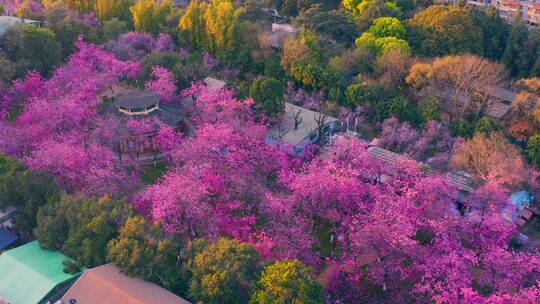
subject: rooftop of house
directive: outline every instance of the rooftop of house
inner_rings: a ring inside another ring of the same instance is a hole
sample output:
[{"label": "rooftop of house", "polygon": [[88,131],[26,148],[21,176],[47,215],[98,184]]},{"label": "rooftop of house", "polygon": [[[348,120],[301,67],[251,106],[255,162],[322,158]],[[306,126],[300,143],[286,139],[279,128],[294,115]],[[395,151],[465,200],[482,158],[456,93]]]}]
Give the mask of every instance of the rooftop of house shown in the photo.
[{"label": "rooftop of house", "polygon": [[490,117],[497,119],[501,119],[502,118],[510,111],[512,107],[511,104],[498,100],[490,100],[487,105],[485,110],[485,114]]},{"label": "rooftop of house", "polygon": [[226,84],[224,81],[210,77],[206,77],[203,81],[204,85],[211,91],[216,91],[225,88]]},{"label": "rooftop of house", "polygon": [[278,49],[282,48],[284,43],[286,39],[290,38],[294,38],[299,31],[290,24],[286,23],[273,23],[271,30],[267,35],[268,43],[271,47]]},{"label": "rooftop of house", "polygon": [[300,31],[299,30],[289,23],[279,22],[275,22],[277,23],[272,23],[272,27],[271,28],[272,32],[287,32],[292,34],[296,34]]},{"label": "rooftop of house", "polygon": [[[465,172],[461,171],[454,172],[447,172],[445,175],[447,179],[449,185],[460,191],[473,192],[476,188],[476,187],[471,175]],[[369,152],[374,158],[386,163],[393,164],[398,164],[401,162],[411,159],[405,155],[400,154],[378,147],[372,146],[368,148]],[[426,166],[426,170],[431,174],[434,173],[432,169]],[[423,165],[423,162],[418,164]]]},{"label": "rooftop of house", "polygon": [[[500,119],[504,117],[511,109],[511,105],[517,94],[516,92],[512,91],[499,87],[491,87],[489,91],[489,98],[486,104],[485,113],[488,116],[496,119]],[[448,89],[444,89],[440,90],[437,90],[436,94],[440,98],[449,100],[454,98],[452,90]],[[469,98],[464,93],[460,93],[456,96],[459,103],[464,103]],[[452,105],[447,105],[448,108]]]},{"label": "rooftop of house", "polygon": [[[324,125],[327,125],[338,120],[336,118],[329,116],[289,103],[285,103],[285,109],[280,121],[269,130],[269,135],[274,138],[278,139],[283,142],[295,146],[299,144],[317,129],[319,125],[317,121],[321,115],[325,116]],[[295,116],[298,116],[297,120],[299,123],[295,130]]]},{"label": "rooftop of house", "polygon": [[122,274],[114,264],[106,264],[86,271],[74,284],[63,297],[61,300],[63,304],[71,304],[75,299],[77,304],[97,303],[104,304],[159,304],[163,303],[172,304],[189,304],[189,302],[162,288],[155,284],[147,282],[137,278],[131,278]]},{"label": "rooftop of house", "polygon": [[0,16],[0,35],[3,35],[7,30],[20,24],[40,24],[41,22],[36,20],[26,19],[10,16]]},{"label": "rooftop of house", "polygon": [[17,304],[40,303],[55,287],[76,277],[77,275],[68,274],[63,272],[63,261],[69,258],[59,252],[41,249],[37,241],[35,241],[5,252],[0,257],[0,267],[1,271],[0,280],[0,297],[11,304]]}]

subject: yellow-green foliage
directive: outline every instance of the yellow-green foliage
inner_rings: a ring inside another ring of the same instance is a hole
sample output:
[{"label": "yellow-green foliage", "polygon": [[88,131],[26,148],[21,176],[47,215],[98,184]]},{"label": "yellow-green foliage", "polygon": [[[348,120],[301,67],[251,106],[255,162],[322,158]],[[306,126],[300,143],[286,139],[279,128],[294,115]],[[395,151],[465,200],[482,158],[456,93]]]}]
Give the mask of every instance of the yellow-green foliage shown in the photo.
[{"label": "yellow-green foliage", "polygon": [[283,304],[287,303],[296,304],[322,304],[324,299],[323,295],[322,286],[315,281],[310,275],[310,269],[298,261],[285,260],[275,263],[265,268],[258,286],[249,303],[252,304]]},{"label": "yellow-green foliage", "polygon": [[179,27],[182,33],[184,39],[195,46],[202,47],[212,52],[234,48],[238,36],[240,23],[238,18],[246,11],[242,8],[236,9],[230,0],[213,0],[208,3],[192,0],[186,10],[185,14],[180,18]]},{"label": "yellow-green foliage", "polygon": [[155,0],[138,0],[134,5],[130,7],[133,19],[133,23],[135,30],[139,31],[144,32],[156,33],[160,31],[160,24],[166,23],[165,22],[166,17],[173,7],[171,0],[165,0],[161,1]]}]

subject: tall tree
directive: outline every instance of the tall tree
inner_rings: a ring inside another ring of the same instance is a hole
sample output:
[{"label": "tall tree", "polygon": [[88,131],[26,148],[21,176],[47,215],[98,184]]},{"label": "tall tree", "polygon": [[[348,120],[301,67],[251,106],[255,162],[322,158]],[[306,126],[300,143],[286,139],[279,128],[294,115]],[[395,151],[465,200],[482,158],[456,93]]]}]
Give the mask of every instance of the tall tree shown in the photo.
[{"label": "tall tree", "polygon": [[195,301],[202,301],[209,304],[229,303],[234,304],[246,303],[249,298],[249,291],[252,285],[258,276],[260,271],[259,261],[259,255],[255,249],[250,245],[232,240],[224,239],[220,239],[210,243],[206,241],[200,240],[192,245],[193,257],[189,262],[189,268],[192,274],[189,290],[189,297]]},{"label": "tall tree", "polygon": [[120,229],[117,237],[109,241],[108,246],[107,261],[113,262],[120,268],[122,272],[129,276],[135,276],[158,284],[180,295],[185,295],[187,291],[189,275],[185,262],[181,253],[183,244],[178,238],[174,237],[170,238],[165,234],[157,223],[152,226],[140,216],[135,215],[128,218]]},{"label": "tall tree", "polygon": [[250,87],[249,94],[253,99],[259,103],[266,115],[271,116],[281,113],[284,109],[283,100],[283,84],[279,80],[272,78],[259,78],[252,83]]},{"label": "tall tree", "polygon": [[320,4],[316,4],[305,10],[300,13],[299,16],[293,19],[293,24],[299,28],[302,27],[315,32],[322,36],[323,36],[323,42],[328,39],[350,45],[354,39],[358,34],[358,30],[349,12],[341,10],[326,11]]},{"label": "tall tree", "polygon": [[41,208],[37,217],[37,225],[35,233],[42,247],[48,249],[61,251],[86,267],[95,267],[106,263],[107,251],[107,242],[115,237],[118,230],[132,213],[131,207],[126,201],[118,200],[113,200],[108,197],[87,199],[82,196],[71,196],[63,194],[58,201],[51,202]]},{"label": "tall tree", "polygon": [[445,91],[447,96],[443,95],[452,106],[447,107],[455,117],[461,118],[468,113],[478,116],[485,106],[490,96],[492,88],[497,87],[506,77],[506,71],[503,65],[472,55],[462,55],[460,56],[449,56],[437,58],[430,64],[420,63],[412,66],[410,73],[406,79],[407,83],[413,86],[417,89],[426,89],[430,95],[440,94]]},{"label": "tall tree", "polygon": [[62,48],[59,42],[56,41],[56,36],[50,29],[40,28],[33,26],[24,26],[10,29],[3,38],[4,46],[9,58],[16,63],[17,69],[17,76],[21,77],[29,70],[36,70],[45,75],[51,72],[52,68],[60,63],[62,56]]},{"label": "tall tree", "polygon": [[95,0],[95,3],[93,9],[96,14],[100,20],[105,21],[110,20],[114,18],[118,18],[118,19],[126,22],[130,22],[132,16],[130,15],[129,8],[134,5],[136,0]]},{"label": "tall tree", "polygon": [[324,303],[322,287],[310,276],[310,269],[298,261],[284,260],[265,267],[265,268],[256,288],[249,302],[251,304],[289,303],[307,303],[320,304]]},{"label": "tall tree", "polygon": [[18,210],[14,218],[14,223],[17,229],[28,235],[36,225],[36,217],[39,208],[50,200],[56,200],[59,194],[58,187],[47,174],[41,174],[32,172],[19,162],[4,155],[0,154],[0,209],[4,209],[8,207],[16,207]]},{"label": "tall tree", "polygon": [[526,66],[523,61],[525,59],[520,56],[524,49],[526,42],[528,38],[528,30],[526,24],[522,20],[518,19],[513,25],[509,33],[508,38],[506,43],[506,47],[502,55],[501,61],[505,64],[511,75],[517,75],[521,73],[527,73],[530,67]]},{"label": "tall tree", "polygon": [[171,0],[155,1],[157,0],[138,0],[130,9],[132,15],[134,28],[138,31],[157,34],[161,30],[161,25],[165,23],[166,18],[173,8]]},{"label": "tall tree", "polygon": [[485,10],[481,9],[472,9],[472,15],[476,22],[482,29],[483,33],[483,53],[485,57],[491,60],[500,60],[506,47],[506,42],[509,32],[509,27],[505,20],[501,18],[499,13],[495,7],[488,6]]},{"label": "tall tree", "polygon": [[482,42],[483,36],[482,29],[476,25],[471,14],[467,9],[456,6],[433,5],[418,13],[412,18],[407,21],[410,31],[408,40],[412,47],[413,53],[427,57],[454,54],[469,53],[483,55],[483,47]]}]

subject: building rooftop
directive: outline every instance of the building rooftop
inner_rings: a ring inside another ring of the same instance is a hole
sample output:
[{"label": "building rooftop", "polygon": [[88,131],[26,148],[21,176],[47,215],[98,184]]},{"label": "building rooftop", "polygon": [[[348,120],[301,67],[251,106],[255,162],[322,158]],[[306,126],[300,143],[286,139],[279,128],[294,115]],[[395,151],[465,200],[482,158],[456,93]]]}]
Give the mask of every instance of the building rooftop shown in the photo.
[{"label": "building rooftop", "polygon": [[[133,90],[123,89],[121,93],[116,94],[115,98],[112,102],[104,101],[102,109],[102,114],[109,114],[118,115],[122,120],[133,119],[137,119],[156,118],[168,125],[174,127],[183,120],[181,103],[176,101],[167,103],[161,102],[159,97],[157,94],[150,92]],[[145,115],[129,115],[124,112],[120,112],[119,106],[123,110],[129,110],[135,112],[143,111]],[[111,94],[107,93],[103,93],[99,96],[110,98]],[[145,112],[142,110],[153,108]]]},{"label": "building rooftop", "polygon": [[[290,103],[285,103],[285,109],[281,121],[269,129],[269,135],[274,138],[278,139],[283,142],[295,146],[299,144],[318,128],[317,118],[322,114]],[[325,125],[327,125],[338,120],[335,118],[330,116],[326,116]],[[298,115],[299,124],[295,130],[295,115]]]},{"label": "building rooftop", "polygon": [[36,20],[17,18],[19,17],[7,16],[0,16],[0,36],[4,34],[7,30],[20,24],[41,24],[41,22]]},{"label": "building rooftop", "polygon": [[1,271],[0,280],[0,298],[11,304],[20,304],[41,303],[51,291],[60,285],[78,276],[64,273],[63,261],[69,258],[58,252],[41,249],[37,241],[32,242],[5,252],[0,257],[0,267]]},{"label": "building rooftop", "polygon": [[212,91],[216,91],[225,88],[226,84],[224,81],[210,77],[206,77],[203,81],[203,82],[208,89],[208,90]]},{"label": "building rooftop", "polygon": [[139,109],[148,107],[156,105],[160,103],[160,96],[152,92],[146,91],[133,91],[122,95],[120,95],[114,100],[113,104],[117,106],[121,107],[125,109]]},{"label": "building rooftop", "polygon": [[[476,187],[470,174],[462,171],[457,171],[455,172],[449,172],[445,174],[448,184],[452,187],[460,191],[471,192],[475,191]],[[408,157],[404,155],[393,152],[379,147],[372,146],[368,148],[369,153],[375,158],[385,163],[396,165],[404,161],[409,160],[413,160]],[[434,174],[434,171],[430,168],[426,166],[427,174]],[[418,161],[419,165],[425,165],[419,162]]]},{"label": "building rooftop", "polygon": [[131,278],[122,274],[114,264],[107,264],[86,271],[74,284],[63,297],[61,300],[63,304],[69,304],[76,300],[75,304],[166,304],[189,304],[189,302],[162,288],[155,284],[150,283],[137,278]]},{"label": "building rooftop", "polygon": [[485,113],[488,116],[493,118],[500,119],[504,117],[511,109],[512,108],[511,104],[498,100],[490,100],[486,108]]}]

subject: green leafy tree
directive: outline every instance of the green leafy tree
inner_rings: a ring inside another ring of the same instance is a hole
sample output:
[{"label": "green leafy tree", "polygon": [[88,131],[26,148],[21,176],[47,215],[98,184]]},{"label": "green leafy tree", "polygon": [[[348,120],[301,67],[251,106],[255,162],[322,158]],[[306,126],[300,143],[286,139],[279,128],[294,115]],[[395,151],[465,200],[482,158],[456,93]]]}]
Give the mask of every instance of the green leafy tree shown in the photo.
[{"label": "green leafy tree", "polygon": [[22,26],[8,30],[2,38],[3,47],[10,61],[15,62],[16,70],[16,76],[21,77],[29,70],[34,69],[45,75],[51,71],[53,67],[60,63],[62,56],[62,49],[60,43],[55,40],[56,36],[51,30],[43,28],[38,28],[34,26]]},{"label": "green leafy tree", "polygon": [[483,36],[483,53],[485,57],[494,60],[500,60],[505,49],[509,31],[509,27],[506,21],[501,18],[499,12],[495,7],[490,6],[485,9],[472,9],[472,15],[475,21],[485,34]]},{"label": "green leafy tree", "polygon": [[165,0],[161,1],[155,0],[138,0],[134,5],[129,8],[132,15],[134,29],[143,32],[147,32],[157,34],[161,29],[161,25],[165,23],[167,15],[173,10],[172,0]]},{"label": "green leafy tree", "polygon": [[283,84],[279,80],[272,78],[258,78],[251,84],[249,92],[249,96],[253,98],[256,102],[260,104],[265,114],[269,116],[273,116],[280,113],[284,111],[283,96]]},{"label": "green leafy tree", "polygon": [[295,17],[299,15],[299,13],[308,8],[312,5],[316,3],[315,1],[311,0],[281,0],[277,8],[280,15],[291,18],[291,17]]},{"label": "green leafy tree", "polygon": [[537,134],[530,137],[527,143],[526,155],[529,162],[535,166],[535,167],[540,168],[540,135],[538,134]]},{"label": "green leafy tree", "polygon": [[16,70],[14,64],[10,60],[5,57],[1,55],[0,56],[0,85],[1,87],[1,83],[8,84],[9,84],[15,75]]},{"label": "green leafy tree", "polygon": [[525,23],[519,19],[518,21],[514,23],[511,29],[506,43],[506,47],[503,53],[501,60],[506,66],[509,71],[511,75],[516,75],[522,72],[523,68],[524,68],[520,54],[522,53],[526,43],[528,39],[528,30]]},{"label": "green leafy tree", "polygon": [[474,128],[469,122],[462,120],[455,120],[450,123],[450,130],[453,136],[459,136],[465,138],[469,138],[473,136],[474,134]]},{"label": "green leafy tree", "polygon": [[204,12],[206,11],[207,4],[204,2],[192,0],[189,4],[184,13],[180,19],[178,26],[180,30],[180,35],[182,39],[186,41],[195,48],[202,49],[207,45],[207,40],[205,28]]},{"label": "green leafy tree", "polygon": [[112,39],[116,39],[122,34],[128,32],[128,27],[126,22],[118,19],[117,18],[113,18],[111,19],[103,22],[103,24],[101,32],[102,39],[103,41],[107,41]]},{"label": "green leafy tree", "polygon": [[410,54],[411,50],[407,41],[403,39],[407,32],[404,26],[397,18],[387,17],[382,17],[374,20],[372,26],[358,38],[355,42],[358,47],[365,48],[370,50],[379,55],[383,55],[393,51],[398,51],[404,54]]},{"label": "green leafy tree", "polygon": [[362,83],[356,83],[348,86],[346,93],[346,97],[349,107],[353,108],[353,109],[360,105],[364,106],[369,103],[374,103],[383,98],[384,91],[378,86],[374,85],[370,85]]},{"label": "green leafy tree", "polygon": [[329,66],[341,75],[345,82],[346,83],[351,83],[358,74],[361,74],[373,72],[376,57],[374,53],[369,50],[365,48],[353,48],[346,51],[342,54],[338,56],[334,57],[329,60]]},{"label": "green leafy tree", "polygon": [[386,37],[394,37],[402,39],[405,38],[407,32],[403,24],[397,18],[391,17],[382,17],[374,20],[372,26],[367,30],[377,38]]},{"label": "green leafy tree", "polygon": [[121,20],[125,22],[132,22],[132,17],[129,8],[135,4],[135,0],[95,0],[94,4],[93,9],[99,19],[103,21],[110,20],[115,18]]},{"label": "green leafy tree", "polygon": [[114,200],[106,196],[100,199],[94,198],[86,198],[82,196],[74,196],[63,194],[60,199],[49,203],[40,208],[37,217],[37,226],[35,230],[35,235],[43,248],[54,250],[59,250],[72,258],[78,263],[87,267],[94,267],[106,263],[107,249],[107,242],[117,236],[117,231],[123,223],[132,213],[131,206],[124,200]]},{"label": "green leafy tree", "polygon": [[487,135],[496,130],[496,126],[492,120],[488,117],[481,117],[475,124],[475,133],[481,132]]},{"label": "green leafy tree", "polygon": [[368,29],[372,24],[375,19],[382,17],[391,17],[402,18],[402,13],[400,7],[398,7],[394,1],[378,0],[369,0],[361,2],[357,7],[356,22],[361,32]]},{"label": "green leafy tree", "polygon": [[395,51],[397,51],[403,54],[410,54],[411,49],[407,41],[405,40],[394,37],[382,37],[378,38],[369,32],[364,32],[355,42],[356,45],[361,48],[365,48],[379,55],[383,55]]},{"label": "green leafy tree", "polygon": [[127,276],[135,276],[158,284],[178,294],[183,295],[187,292],[187,283],[189,278],[189,274],[181,252],[182,248],[182,244],[179,238],[167,236],[158,224],[151,226],[140,215],[134,215],[127,219],[123,226],[119,230],[119,235],[115,238],[109,241],[108,245],[107,262],[114,262]]},{"label": "green leafy tree", "polygon": [[418,126],[421,122],[421,118],[416,107],[410,103],[407,97],[401,95],[390,99],[388,102],[388,112],[391,116],[395,116],[401,121],[406,121],[410,123],[414,126]]},{"label": "green leafy tree", "polygon": [[280,59],[279,55],[275,53],[271,53],[269,57],[265,60],[264,65],[264,75],[268,77],[272,77],[276,79],[284,79],[285,75],[285,71],[283,69],[280,64]]},{"label": "green leafy tree", "polygon": [[361,0],[342,0],[342,6],[347,10],[353,13],[357,13],[358,11],[358,5],[363,1]]},{"label": "green leafy tree", "polygon": [[192,274],[188,295],[194,302],[201,301],[207,304],[220,304],[224,303],[235,304],[246,303],[249,298],[249,294],[253,282],[257,279],[260,272],[259,262],[259,255],[253,247],[247,244],[228,239],[223,238],[211,243],[203,240],[196,241],[192,246],[193,250],[193,256],[189,263],[189,268]]},{"label": "green leafy tree", "polygon": [[323,59],[323,49],[322,49],[319,36],[315,33],[307,30],[302,30],[296,39],[288,39],[284,42],[283,51],[280,62],[285,71],[290,72],[291,65],[295,62],[310,63],[308,62],[317,63],[322,63]]},{"label": "green leafy tree", "polygon": [[290,70],[289,75],[295,80],[305,86],[313,89],[322,90],[327,92],[338,86],[340,82],[339,75],[334,71],[330,68],[326,66],[314,63],[305,63],[297,61],[292,64]]},{"label": "green leafy tree", "polygon": [[240,18],[245,11],[245,8],[235,8],[233,4],[230,0],[213,0],[208,3],[192,0],[186,9],[185,13],[180,19],[178,26],[180,33],[180,37],[196,47],[196,48],[203,49],[220,56],[230,56],[239,57],[238,51],[242,49],[241,40],[243,25]]},{"label": "green leafy tree", "polygon": [[266,267],[248,304],[268,304],[281,303],[310,304],[320,304],[324,303],[324,296],[322,286],[311,277],[311,270],[299,261],[283,260]]},{"label": "green leafy tree", "polygon": [[62,0],[61,2],[70,8],[81,13],[86,13],[90,12],[93,8],[96,1],[97,0]]},{"label": "green leafy tree", "polygon": [[423,103],[420,107],[420,114],[424,122],[427,122],[431,120],[440,120],[440,115],[441,111],[440,104],[437,98],[432,96],[427,98],[426,98]]},{"label": "green leafy tree", "polygon": [[18,209],[15,215],[14,222],[18,230],[22,231],[26,234],[32,231],[36,225],[36,216],[40,206],[44,205],[47,201],[57,199],[60,191],[49,175],[42,173],[35,173],[30,171],[23,165],[19,162],[4,155],[0,154],[0,210],[12,206]]},{"label": "green leafy tree", "polygon": [[451,54],[469,53],[483,55],[483,36],[482,29],[475,22],[469,10],[456,6],[433,5],[415,15],[407,22],[409,26],[409,36],[408,40],[412,47],[415,53],[421,56],[439,56]]},{"label": "green leafy tree", "polygon": [[81,34],[88,41],[97,41],[98,34],[96,28],[84,23],[74,16],[72,12],[59,2],[56,2],[48,6],[48,13],[45,20],[45,26],[53,32],[55,33],[55,39],[60,43],[62,50],[62,57],[67,58],[73,51],[75,42]]},{"label": "green leafy tree", "polygon": [[346,44],[351,44],[358,35],[358,29],[354,22],[351,14],[346,11],[340,10],[333,10],[329,11],[323,8],[321,4],[316,4],[300,13],[298,17],[293,20],[293,24],[298,28],[302,28],[302,27],[315,32],[322,36],[325,39],[331,39],[331,40]]}]

